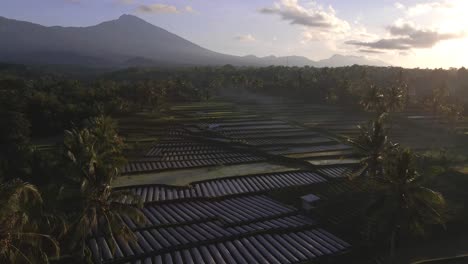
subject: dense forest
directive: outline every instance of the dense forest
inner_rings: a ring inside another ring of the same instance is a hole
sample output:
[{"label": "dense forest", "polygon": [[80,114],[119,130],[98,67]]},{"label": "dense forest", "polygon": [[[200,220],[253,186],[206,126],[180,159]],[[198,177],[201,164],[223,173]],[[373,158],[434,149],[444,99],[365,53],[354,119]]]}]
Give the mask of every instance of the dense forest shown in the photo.
[{"label": "dense forest", "polygon": [[[169,69],[155,68],[133,68],[115,71],[106,70],[38,68],[19,65],[0,65],[0,199],[0,263],[28,263],[30,259],[35,263],[55,261],[83,263],[83,256],[88,256],[85,241],[89,233],[98,232],[135,239],[117,214],[127,215],[136,221],[144,219],[135,209],[141,204],[132,194],[113,190],[110,185],[125,162],[123,153],[126,143],[118,134],[113,117],[144,111],[164,114],[172,104],[207,100],[230,93],[247,92],[252,94],[276,96],[309,103],[332,104],[358,111],[376,112],[376,118],[358,139],[348,141],[361,149],[367,158],[363,164],[372,180],[383,174],[389,191],[392,187],[395,166],[406,170],[405,183],[414,187],[412,180],[420,177],[412,167],[416,162],[410,151],[400,149],[386,139],[382,128],[385,113],[399,111],[408,108],[417,109],[455,121],[463,117],[468,91],[468,71],[464,69],[414,69],[356,66],[336,68],[289,67],[239,68],[231,66]],[[420,214],[413,217],[429,217],[436,224],[443,222],[440,213],[444,199],[434,192],[417,186],[416,199],[421,198],[434,211],[414,210]],[[59,144],[53,150],[41,151],[32,141],[45,138],[58,138]],[[416,222],[411,228],[420,228],[423,221]],[[417,162],[427,162],[427,158]]]}]

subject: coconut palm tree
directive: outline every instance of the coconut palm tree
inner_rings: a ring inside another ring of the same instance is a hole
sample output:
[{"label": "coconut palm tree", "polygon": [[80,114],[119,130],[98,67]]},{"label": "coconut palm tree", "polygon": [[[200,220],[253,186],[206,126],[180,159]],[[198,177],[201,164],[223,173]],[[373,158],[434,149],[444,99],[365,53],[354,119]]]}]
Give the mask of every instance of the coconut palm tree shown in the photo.
[{"label": "coconut palm tree", "polygon": [[363,107],[365,111],[374,112],[380,114],[386,111],[385,106],[384,98],[384,94],[381,88],[380,88],[374,84],[368,84],[368,89],[362,98],[360,102],[361,106]]},{"label": "coconut palm tree", "polygon": [[49,257],[57,257],[60,252],[58,244],[55,239],[48,235],[39,233],[39,224],[33,216],[31,212],[33,207],[42,206],[42,199],[39,191],[35,186],[17,179],[15,179],[0,184],[0,263],[48,263]]},{"label": "coconut palm tree", "polygon": [[384,97],[384,106],[385,111],[390,112],[400,111],[405,105],[406,100],[405,91],[407,84],[403,83],[398,82],[398,83],[389,87],[385,90]]},{"label": "coconut palm tree", "polygon": [[453,104],[447,104],[443,105],[440,107],[440,111],[443,115],[447,121],[449,125],[449,129],[455,132],[456,128],[457,122],[463,120],[464,116],[463,114],[464,110],[463,104],[455,103]]},{"label": "coconut palm tree", "polygon": [[67,155],[76,171],[74,178],[80,186],[77,196],[79,200],[79,210],[73,214],[69,236],[69,249],[80,249],[80,255],[89,255],[85,242],[89,236],[105,235],[112,238],[116,236],[121,237],[128,241],[135,241],[136,237],[128,226],[124,223],[123,217],[127,217],[142,225],[146,219],[143,214],[138,208],[142,206],[140,198],[130,192],[113,190],[111,183],[119,174],[119,170],[123,165],[122,151],[123,141],[117,135],[114,124],[110,118],[98,117],[89,122],[89,127],[81,130],[75,129],[66,132],[64,143]]},{"label": "coconut palm tree", "polygon": [[440,113],[442,109],[447,103],[447,102],[449,95],[449,90],[445,82],[442,85],[434,87],[430,96],[426,98],[425,99],[424,104],[428,110],[430,110],[433,115],[436,115]]},{"label": "coconut palm tree", "polygon": [[410,88],[404,75],[403,70],[400,70],[397,78],[396,85],[400,90],[403,96],[403,107],[408,107],[410,100]]},{"label": "coconut palm tree", "polygon": [[394,262],[397,243],[402,234],[412,233],[415,234],[423,234],[427,225],[440,224],[444,223],[445,200],[441,194],[423,186],[422,181],[423,177],[415,170],[415,157],[409,149],[395,148],[386,152],[384,158],[382,174],[372,179],[375,181],[375,187],[373,199],[368,211],[368,218],[377,220],[380,230],[389,237],[390,250],[389,259],[390,263]]},{"label": "coconut palm tree", "polygon": [[405,106],[408,86],[403,79],[402,72],[395,83],[383,89],[372,83],[367,79],[365,81],[365,87],[369,87],[361,100],[361,105],[366,111],[375,112],[379,114],[386,112],[391,112],[400,110]]},{"label": "coconut palm tree", "polygon": [[358,137],[354,139],[349,139],[346,141],[355,147],[363,157],[360,162],[360,168],[353,174],[353,177],[366,173],[372,178],[377,176],[381,172],[382,168],[383,154],[387,148],[394,148],[396,145],[390,142],[387,135],[388,130],[385,125],[386,114],[380,114],[377,119],[372,121],[366,126],[358,126],[360,129],[360,133]]}]

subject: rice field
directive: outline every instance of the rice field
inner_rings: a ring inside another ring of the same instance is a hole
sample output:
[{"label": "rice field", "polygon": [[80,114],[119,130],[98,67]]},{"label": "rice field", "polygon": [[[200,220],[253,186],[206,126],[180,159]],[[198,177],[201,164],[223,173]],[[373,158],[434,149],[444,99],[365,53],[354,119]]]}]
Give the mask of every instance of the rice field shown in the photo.
[{"label": "rice field", "polygon": [[[147,220],[145,225],[140,226],[129,219],[123,219],[138,238],[138,242],[129,244],[122,241],[111,241],[97,231],[89,240],[88,246],[96,263],[300,263],[333,259],[350,251],[352,246],[338,235],[321,226],[319,219],[303,213],[300,208],[289,205],[266,195],[275,192],[289,193],[295,198],[294,190],[305,188],[320,188],[330,180],[345,179],[348,168],[357,162],[353,149],[317,129],[242,109],[239,105],[216,102],[188,104],[172,107],[170,121],[155,118],[150,115],[140,115],[138,120],[127,119],[120,122],[121,131],[137,145],[128,157],[129,162],[122,170],[122,175],[112,184],[118,189],[131,191],[142,198],[145,206],[141,209]],[[112,244],[117,246],[114,254],[110,249]]]},{"label": "rice field", "polygon": [[[121,123],[122,130],[136,140],[140,137],[146,140],[135,149],[129,157],[129,162],[122,170],[123,175],[114,182],[114,187],[132,192],[142,198],[145,206],[141,209],[148,221],[143,227],[128,219],[123,219],[139,239],[137,243],[127,244],[121,241],[114,241],[118,248],[115,253],[109,251],[112,241],[96,232],[89,241],[88,246],[96,263],[304,263],[318,261],[333,263],[333,259],[346,260],[346,254],[352,250],[348,233],[339,228],[329,228],[353,221],[353,216],[359,213],[359,208],[347,207],[348,202],[359,197],[349,197],[348,193],[353,192],[357,186],[348,183],[348,178],[360,160],[359,155],[341,138],[358,135],[358,124],[366,124],[370,114],[350,114],[336,107],[311,105],[275,104],[266,105],[243,103],[204,102],[173,106],[170,111],[171,121],[145,117],[137,121],[127,120]],[[413,113],[401,113],[395,118],[406,119],[392,128],[392,139],[413,144],[419,149],[430,149],[433,145],[454,143],[438,135],[440,140],[433,140],[434,134],[430,131],[416,140],[404,130],[419,131],[430,123],[425,116],[418,116]],[[301,210],[300,196],[313,193],[320,197],[317,210],[311,215]],[[330,198],[335,196],[343,197],[337,201]]]},{"label": "rice field", "polygon": [[[144,226],[138,226],[129,219],[124,219],[139,239],[137,243],[128,243],[118,239],[112,243],[109,237],[104,237],[98,233],[94,234],[88,241],[88,246],[96,263],[204,263],[208,262],[217,263],[297,263],[322,258],[328,255],[339,254],[347,251],[350,245],[336,236],[317,226],[314,221],[299,214],[297,209],[283,205],[265,196],[250,195],[216,200],[202,200],[196,199],[175,201],[171,203],[160,204],[147,202],[142,210],[148,220]],[[115,254],[110,250],[111,244],[116,245]]]},{"label": "rice field", "polygon": [[[115,253],[109,251],[111,240],[96,233],[90,240],[88,245],[96,263],[311,263],[319,262],[334,263],[348,263],[347,254],[354,249],[350,244],[358,242],[349,228],[350,223],[360,229],[356,216],[363,210],[348,203],[362,198],[350,195],[360,188],[347,180],[360,160],[359,155],[341,139],[357,135],[359,131],[357,125],[366,123],[371,116],[365,113],[349,113],[337,107],[296,104],[263,104],[206,102],[175,106],[170,110],[171,120],[140,119],[136,122],[128,120],[122,123],[122,129],[136,140],[140,137],[146,139],[130,157],[128,165],[122,169],[123,175],[114,182],[115,187],[132,192],[141,197],[144,203],[142,210],[147,219],[145,226],[140,226],[128,219],[124,219],[139,239],[134,245],[116,241],[117,249]],[[435,119],[422,114],[408,112],[395,115],[399,121],[391,129],[391,139],[419,150],[426,150],[438,145],[451,146],[457,143],[434,128]],[[313,193],[321,199],[313,214],[305,213],[301,208],[300,196]]]}]

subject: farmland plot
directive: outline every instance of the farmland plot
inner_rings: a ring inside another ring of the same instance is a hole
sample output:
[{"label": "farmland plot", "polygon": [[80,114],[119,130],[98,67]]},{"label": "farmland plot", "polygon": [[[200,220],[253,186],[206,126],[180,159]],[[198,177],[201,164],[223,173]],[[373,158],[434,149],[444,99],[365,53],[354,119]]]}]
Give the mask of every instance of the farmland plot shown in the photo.
[{"label": "farmland plot", "polygon": [[[196,104],[173,107],[172,114],[185,123],[173,124],[171,132],[166,135],[158,134],[159,140],[131,159],[123,169],[123,175],[113,183],[120,189],[131,191],[142,198],[145,206],[141,209],[148,222],[141,226],[127,218],[122,218],[133,231],[138,239],[136,243],[127,243],[94,233],[87,242],[95,263],[300,263],[331,258],[349,252],[350,244],[322,228],[318,220],[304,215],[299,209],[284,204],[265,195],[271,192],[293,192],[297,189],[328,184],[328,180],[345,178],[348,172],[346,168],[355,155],[350,146],[343,144],[313,128],[253,113],[232,104]],[[112,244],[118,245],[114,254],[110,249]]]},{"label": "farmland plot", "polygon": [[110,238],[101,236],[97,233],[88,240],[88,246],[96,263],[142,262],[147,263],[203,263],[207,260],[216,260],[216,263],[298,263],[328,257],[346,252],[351,247],[348,243],[321,228],[316,225],[315,221],[299,214],[295,208],[285,206],[265,196],[243,196],[239,197],[211,201],[203,200],[178,201],[166,204],[147,203],[142,210],[148,220],[144,226],[138,226],[129,219],[123,218],[138,238],[137,243],[127,243],[119,239],[115,240],[112,244],[116,245],[114,255],[110,249]]}]

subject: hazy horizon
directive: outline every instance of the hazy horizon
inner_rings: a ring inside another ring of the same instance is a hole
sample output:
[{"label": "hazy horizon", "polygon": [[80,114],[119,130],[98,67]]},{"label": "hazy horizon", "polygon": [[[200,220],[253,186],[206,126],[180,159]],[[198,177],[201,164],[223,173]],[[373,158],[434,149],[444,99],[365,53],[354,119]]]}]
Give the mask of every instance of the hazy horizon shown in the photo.
[{"label": "hazy horizon", "polygon": [[468,20],[463,18],[463,12],[468,6],[468,2],[462,0],[446,1],[374,1],[370,3],[362,0],[353,2],[336,0],[332,1],[258,0],[240,3],[236,1],[219,1],[215,3],[198,0],[183,1],[111,0],[97,2],[88,0],[46,0],[39,3],[35,1],[19,0],[17,1],[0,3],[0,15],[8,18],[27,21],[47,26],[89,26],[116,19],[123,14],[135,15],[210,50],[233,55],[280,56],[302,56],[315,60],[325,59],[335,54],[361,56],[382,61],[396,66],[430,68],[443,68],[468,66],[468,52],[464,48],[468,42],[468,36],[464,29],[468,26]]}]

